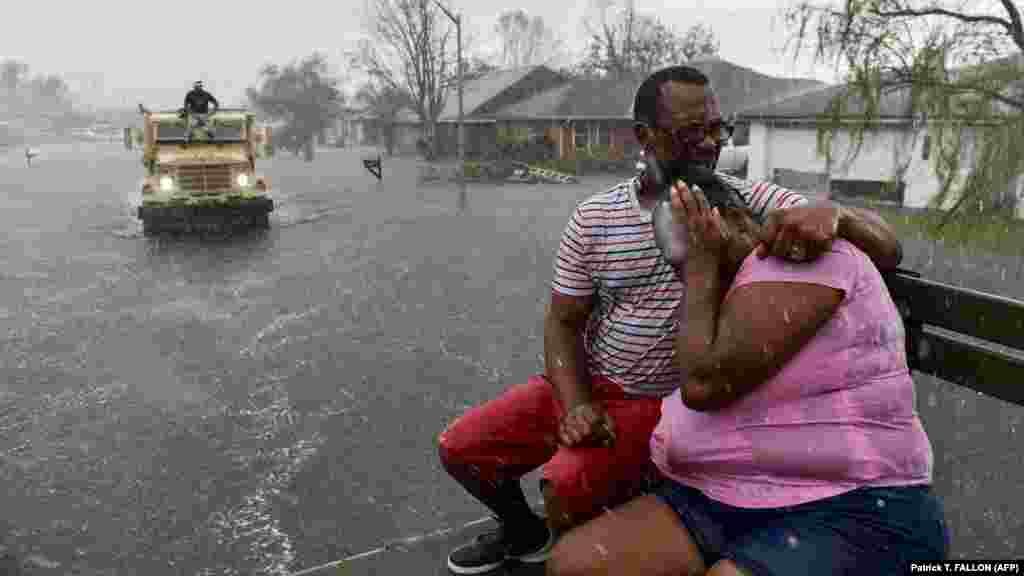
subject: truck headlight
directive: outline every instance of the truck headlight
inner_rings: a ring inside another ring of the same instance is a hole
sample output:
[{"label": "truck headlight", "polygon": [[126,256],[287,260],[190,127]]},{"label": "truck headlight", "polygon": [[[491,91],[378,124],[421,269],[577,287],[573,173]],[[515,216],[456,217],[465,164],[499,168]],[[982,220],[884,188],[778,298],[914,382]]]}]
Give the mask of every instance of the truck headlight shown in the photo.
[{"label": "truck headlight", "polygon": [[173,190],[174,184],[173,179],[169,176],[162,176],[160,179],[160,189],[165,192]]},{"label": "truck headlight", "polygon": [[249,184],[249,175],[245,173],[241,173],[237,175],[236,180],[239,187],[247,187]]}]

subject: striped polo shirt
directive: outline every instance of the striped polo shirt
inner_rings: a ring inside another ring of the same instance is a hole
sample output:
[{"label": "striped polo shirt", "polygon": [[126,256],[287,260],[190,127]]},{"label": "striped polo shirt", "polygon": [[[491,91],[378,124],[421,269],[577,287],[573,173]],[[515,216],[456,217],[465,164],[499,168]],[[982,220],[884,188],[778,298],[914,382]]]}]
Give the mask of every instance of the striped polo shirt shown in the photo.
[{"label": "striped polo shirt", "polygon": [[[660,397],[670,393],[679,385],[679,371],[675,364],[674,336],[677,328],[677,312],[684,296],[684,285],[656,247],[650,214],[640,209],[636,196],[639,180],[634,178],[580,202],[565,229],[557,254],[552,287],[556,292],[571,296],[596,296],[595,306],[584,333],[589,374],[604,376],[633,394]],[[735,187],[760,220],[773,209],[786,208],[807,202],[806,198],[793,191],[765,182],[746,181],[719,173],[719,177]]]}]

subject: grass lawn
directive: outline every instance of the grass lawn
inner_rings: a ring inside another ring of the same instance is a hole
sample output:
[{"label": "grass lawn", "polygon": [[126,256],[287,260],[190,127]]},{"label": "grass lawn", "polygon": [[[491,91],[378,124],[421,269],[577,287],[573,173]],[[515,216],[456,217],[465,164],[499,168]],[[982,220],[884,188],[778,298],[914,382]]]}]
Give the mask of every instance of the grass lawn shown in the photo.
[{"label": "grass lawn", "polygon": [[906,212],[894,207],[874,205],[873,209],[883,216],[896,230],[901,237],[921,237],[933,240],[940,240],[949,245],[962,245],[992,253],[1007,255],[1024,255],[1024,220],[992,215],[957,214],[942,226],[944,214],[937,211]]}]

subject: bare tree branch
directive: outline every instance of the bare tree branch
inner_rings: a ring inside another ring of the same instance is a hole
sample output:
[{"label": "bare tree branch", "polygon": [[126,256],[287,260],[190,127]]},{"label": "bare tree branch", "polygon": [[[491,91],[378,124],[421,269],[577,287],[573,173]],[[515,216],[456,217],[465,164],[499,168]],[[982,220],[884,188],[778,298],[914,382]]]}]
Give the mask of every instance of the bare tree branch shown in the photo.
[{"label": "bare tree branch", "polygon": [[918,10],[906,9],[887,11],[878,10],[874,13],[883,18],[919,17],[928,16],[942,16],[952,18],[967,23],[985,23],[999,25],[1009,30],[1013,27],[1010,21],[995,16],[979,15],[970,15],[940,8],[931,8]]},{"label": "bare tree branch", "polygon": [[373,41],[362,44],[352,63],[362,69],[376,82],[392,91],[408,94],[412,106],[431,133],[449,92],[443,80],[451,75],[450,55],[454,32],[448,21],[429,0],[370,0],[369,6],[372,17],[367,26]]},{"label": "bare tree branch", "polygon": [[1024,52],[1024,24],[1022,24],[1022,17],[1019,8],[1014,4],[1012,0],[1000,0],[1002,5],[1006,11],[1011,22],[1011,26],[1009,31],[1019,49]]},{"label": "bare tree branch", "polygon": [[581,67],[584,72],[620,78],[636,74],[645,75],[657,68],[690,60],[696,57],[716,54],[718,50],[718,40],[711,29],[700,24],[693,25],[684,35],[680,35],[652,15],[637,13],[631,0],[611,19],[608,14],[614,6],[611,2],[595,2],[594,7],[600,15],[600,29],[593,24],[593,15],[584,22],[591,36]]}]

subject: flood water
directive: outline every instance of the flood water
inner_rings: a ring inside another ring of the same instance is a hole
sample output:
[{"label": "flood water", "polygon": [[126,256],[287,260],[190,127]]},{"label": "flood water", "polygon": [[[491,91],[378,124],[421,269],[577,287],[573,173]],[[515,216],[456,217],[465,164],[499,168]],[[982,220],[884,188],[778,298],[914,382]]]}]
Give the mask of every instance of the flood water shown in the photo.
[{"label": "flood water", "polygon": [[540,369],[541,323],[553,251],[570,210],[592,186],[471,188],[468,208],[460,210],[456,191],[444,186],[417,188],[413,161],[386,159],[381,183],[361,167],[359,151],[324,150],[312,164],[281,156],[259,166],[272,180],[277,207],[270,231],[224,240],[164,240],[143,238],[133,212],[141,169],[139,155],[112,144],[45,145],[29,168],[20,149],[0,154],[0,472],[3,546],[43,574],[282,574],[374,547],[382,541],[481,516],[480,509],[442,475],[435,454],[435,436],[456,413]]}]

